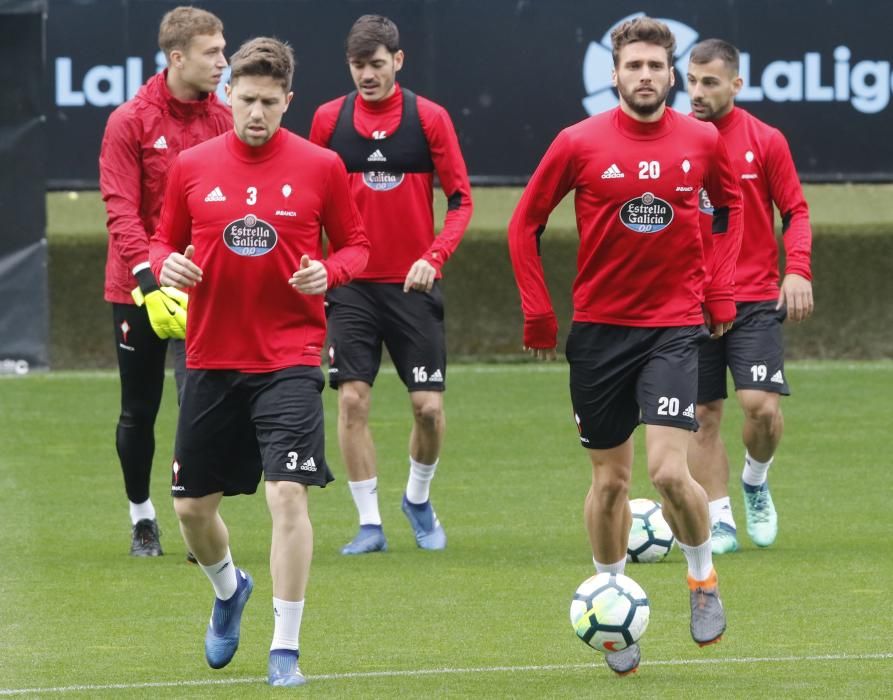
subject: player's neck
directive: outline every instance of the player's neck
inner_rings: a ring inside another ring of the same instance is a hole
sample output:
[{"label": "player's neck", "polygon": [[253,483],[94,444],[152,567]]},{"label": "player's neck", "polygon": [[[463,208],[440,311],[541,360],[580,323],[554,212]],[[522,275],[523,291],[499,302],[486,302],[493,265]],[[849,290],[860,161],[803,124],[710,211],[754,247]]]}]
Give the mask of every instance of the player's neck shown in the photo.
[{"label": "player's neck", "polygon": [[171,95],[178,100],[184,102],[195,101],[201,98],[203,93],[193,86],[183,81],[175,70],[169,68],[166,77],[166,84]]},{"label": "player's neck", "polygon": [[627,116],[636,121],[647,123],[653,123],[661,120],[666,110],[666,102],[662,103],[659,108],[650,114],[642,114],[634,110],[622,99],[620,101],[620,108]]}]

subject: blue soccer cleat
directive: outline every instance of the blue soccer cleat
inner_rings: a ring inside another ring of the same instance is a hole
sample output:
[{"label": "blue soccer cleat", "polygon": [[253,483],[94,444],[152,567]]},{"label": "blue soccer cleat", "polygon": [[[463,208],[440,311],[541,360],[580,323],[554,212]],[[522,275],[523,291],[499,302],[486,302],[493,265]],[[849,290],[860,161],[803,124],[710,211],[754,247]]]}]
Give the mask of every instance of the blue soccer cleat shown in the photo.
[{"label": "blue soccer cleat", "polygon": [[253,590],[253,581],[250,575],[240,569],[236,569],[237,587],[235,594],[225,602],[215,597],[211,618],[205,635],[205,649],[206,659],[210,667],[217,669],[222,668],[230,662],[238,648],[239,642],[241,616],[244,608]]},{"label": "blue soccer cleat", "polygon": [[412,526],[418,547],[427,550],[441,550],[446,548],[446,536],[429,500],[422,504],[411,504],[404,495],[402,503],[402,510]]},{"label": "blue soccer cleat", "polygon": [[295,650],[283,649],[270,650],[268,666],[268,684],[277,687],[294,687],[306,684],[307,680],[298,667],[299,652]]},{"label": "blue soccer cleat", "polygon": [[742,482],[746,516],[747,532],[754,544],[760,547],[767,547],[774,543],[777,536],[778,528],[777,513],[766,481],[761,486],[752,486]]},{"label": "blue soccer cleat", "polygon": [[361,525],[359,531],[353,539],[341,549],[341,554],[346,555],[354,555],[387,551],[387,542],[381,525]]},{"label": "blue soccer cleat", "polygon": [[722,521],[718,521],[712,526],[711,533],[711,544],[712,554],[717,555],[734,552],[739,549],[736,528]]}]

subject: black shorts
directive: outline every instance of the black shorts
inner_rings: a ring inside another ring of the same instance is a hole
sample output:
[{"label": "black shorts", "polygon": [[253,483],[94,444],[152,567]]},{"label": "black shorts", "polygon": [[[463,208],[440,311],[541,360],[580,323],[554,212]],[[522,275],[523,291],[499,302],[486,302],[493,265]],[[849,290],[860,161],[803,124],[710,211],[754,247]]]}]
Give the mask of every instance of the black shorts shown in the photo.
[{"label": "black shorts", "polygon": [[696,430],[695,405],[697,394],[698,348],[709,336],[709,331],[703,326],[656,328],[642,328],[574,322],[567,339],[566,354],[570,367],[570,390],[575,419],[583,446],[592,449],[609,449],[620,445],[626,441],[640,422]]},{"label": "black shorts", "polygon": [[726,367],[730,368],[736,390],[751,389],[787,395],[791,392],[784,373],[784,348],[782,324],[786,317],[786,308],[776,310],[776,301],[739,303],[735,320],[731,330],[719,338],[706,343],[700,348],[698,403],[702,404],[727,398]]},{"label": "black shorts", "polygon": [[429,293],[414,291],[404,293],[401,283],[355,282],[330,290],[327,295],[329,381],[332,388],[337,388],[340,382],[358,380],[373,385],[381,364],[382,344],[386,346],[401,380],[409,391],[444,391],[446,375],[446,354],[443,294],[438,280]]},{"label": "black shorts", "polygon": [[225,370],[187,370],[178,425],[172,479],[172,496],[197,497],[220,492],[229,495],[255,493],[262,473],[267,481],[284,480],[323,487],[334,479],[325,461],[323,409],[321,395],[324,382],[320,368],[297,366],[273,372],[256,374]]}]

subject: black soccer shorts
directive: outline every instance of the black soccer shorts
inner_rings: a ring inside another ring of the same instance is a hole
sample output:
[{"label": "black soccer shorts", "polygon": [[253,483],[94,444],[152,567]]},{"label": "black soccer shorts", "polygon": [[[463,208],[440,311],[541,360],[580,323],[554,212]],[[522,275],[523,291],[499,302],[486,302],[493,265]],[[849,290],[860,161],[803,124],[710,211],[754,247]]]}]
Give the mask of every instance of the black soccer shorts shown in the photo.
[{"label": "black soccer shorts", "polygon": [[791,394],[784,370],[784,347],[782,324],[786,317],[786,308],[776,310],[776,301],[738,303],[736,318],[731,330],[719,338],[706,343],[700,347],[698,403],[702,404],[727,398],[726,367],[730,369],[736,390],[751,389],[786,395]]},{"label": "black soccer shorts", "polygon": [[267,481],[285,480],[324,487],[334,479],[325,460],[323,407],[321,397],[324,380],[319,367],[297,366],[268,373],[247,373],[225,370],[188,370],[178,424],[172,479],[172,496],[199,497],[218,492],[228,495],[255,493],[262,473]]},{"label": "black soccer shorts", "polygon": [[592,449],[607,449],[619,446],[627,440],[639,423],[669,426],[695,431],[698,425],[695,416],[698,347],[709,337],[709,331],[703,326],[656,328],[640,328],[602,324],[574,322],[567,339],[566,354],[570,367],[570,390],[574,416],[583,446]]},{"label": "black soccer shorts", "polygon": [[355,282],[330,290],[327,295],[329,384],[336,389],[341,382],[357,380],[373,385],[381,364],[383,344],[387,348],[400,378],[409,391],[445,391],[446,369],[446,351],[443,294],[438,280],[430,292],[411,291],[404,293],[402,283]]}]

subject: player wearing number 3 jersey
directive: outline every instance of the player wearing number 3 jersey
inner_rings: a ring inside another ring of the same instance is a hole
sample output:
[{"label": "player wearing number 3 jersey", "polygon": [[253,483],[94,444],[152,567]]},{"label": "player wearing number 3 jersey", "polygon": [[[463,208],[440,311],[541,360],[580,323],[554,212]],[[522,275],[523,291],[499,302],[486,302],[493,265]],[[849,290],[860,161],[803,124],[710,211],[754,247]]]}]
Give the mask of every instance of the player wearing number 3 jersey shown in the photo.
[{"label": "player wearing number 3 jersey", "polygon": [[[705,493],[689,474],[685,454],[695,422],[698,347],[712,335],[722,335],[734,317],[733,274],[741,237],[741,200],[725,148],[716,129],[666,107],[666,97],[674,81],[672,62],[676,40],[664,23],[645,17],[625,22],[612,33],[614,64],[613,79],[620,96],[620,107],[564,129],[551,145],[531,179],[509,225],[509,246],[524,313],[524,346],[539,358],[555,357],[557,323],[544,277],[540,246],[549,215],[565,195],[573,189],[580,242],[573,292],[573,323],[566,344],[573,409],[582,445],[588,450],[593,474],[584,513],[597,572],[623,572],[631,518],[628,502],[633,456],[632,432],[640,421],[645,423],[649,477],[662,498],[664,513],[687,559],[692,616],[690,633],[698,644],[717,642],[726,626],[711,556],[709,519]],[[710,236],[714,253],[709,269],[699,224],[698,193],[704,186],[716,206]],[[638,645],[605,656],[609,666],[620,675],[635,670],[639,662]]]},{"label": "player wearing number 3 jersey", "polygon": [[[312,553],[312,529],[307,507],[309,485],[325,486],[332,478],[325,459],[320,358],[325,336],[324,293],[352,279],[367,263],[369,246],[350,192],[345,168],[337,156],[279,127],[290,100],[294,61],[291,48],[275,39],[259,38],[246,42],[232,58],[232,78],[228,90],[236,130],[182,153],[171,170],[159,227],[150,249],[152,266],[162,284],[191,288],[186,340],[187,368],[172,471],[172,495],[184,538],[214,587],[216,596],[205,638],[205,657],[212,668],[227,666],[238,648],[241,615],[254,586],[250,575],[233,565],[227,529],[217,510],[224,495],[255,492],[262,472],[272,522],[271,563],[274,627],[268,667],[270,685],[302,685],[305,679],[298,669],[299,633]],[[321,236],[324,230],[330,244],[330,255],[323,260]]]}]

